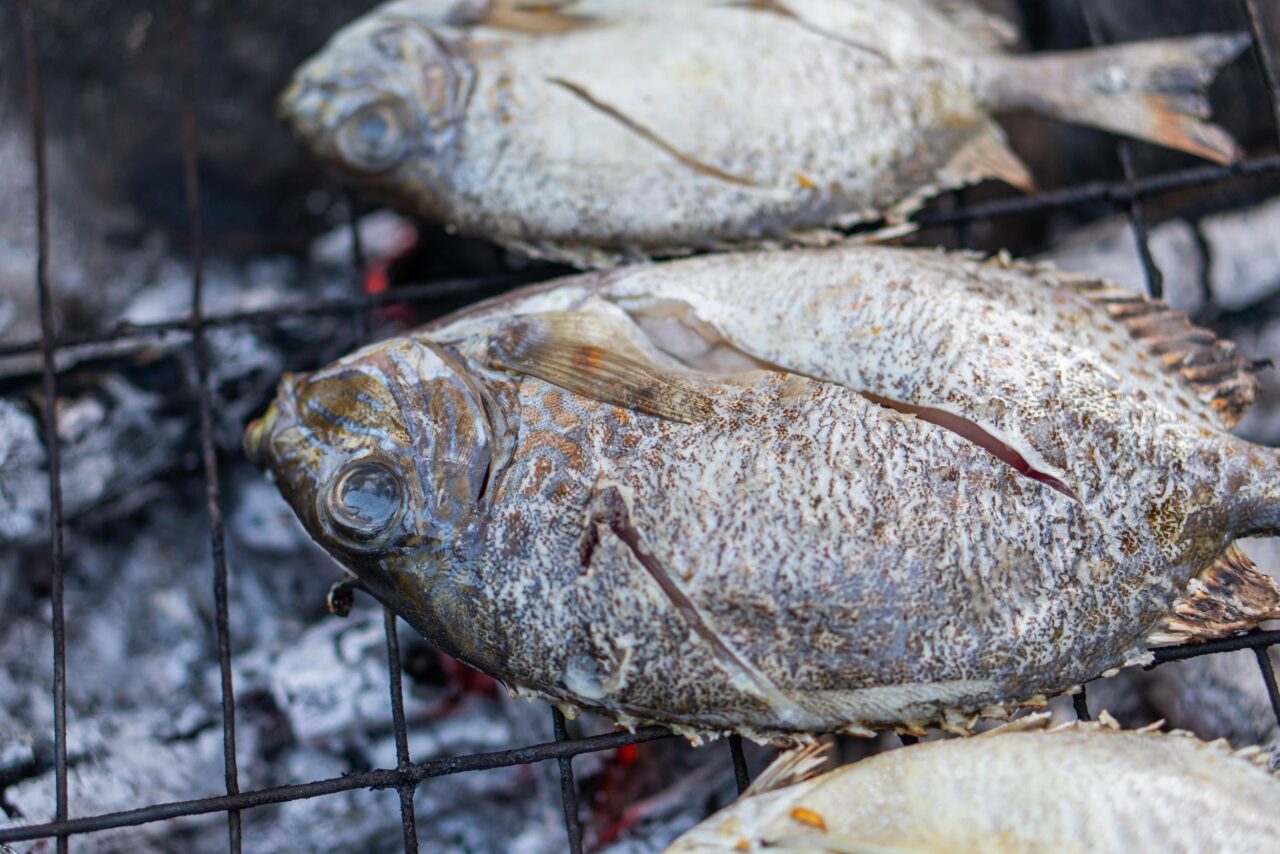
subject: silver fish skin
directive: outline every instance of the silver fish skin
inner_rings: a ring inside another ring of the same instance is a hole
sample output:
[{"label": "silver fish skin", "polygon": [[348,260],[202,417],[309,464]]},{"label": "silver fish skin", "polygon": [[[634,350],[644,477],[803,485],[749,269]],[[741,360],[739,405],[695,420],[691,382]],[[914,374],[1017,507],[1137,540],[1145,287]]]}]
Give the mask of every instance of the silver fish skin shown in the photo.
[{"label": "silver fish skin", "polygon": [[[760,740],[801,739],[820,731],[968,729],[978,715],[1002,716],[1117,667],[1149,661],[1148,646],[1230,634],[1280,613],[1280,591],[1238,554],[1235,538],[1280,529],[1280,472],[1275,454],[1226,433],[1257,389],[1251,370],[1231,349],[1171,310],[1101,283],[1034,267],[929,251],[849,246],[830,249],[714,256],[580,276],[516,292],[410,335],[364,349],[322,371],[283,383],[276,405],[246,434],[246,451],[271,473],[312,535],[427,637],[525,695],[604,712],[629,725],[653,720],[696,738],[732,730]],[[369,464],[381,473],[361,478],[346,508],[346,484]]]},{"label": "silver fish skin", "polygon": [[1120,731],[1110,719],[1105,723],[1075,723],[1048,730],[1045,715],[1023,719],[975,738],[934,741],[889,751],[808,779],[792,779],[814,763],[810,756],[783,755],[746,795],[678,838],[666,851],[670,854],[765,851],[862,852],[987,852],[1013,854],[1048,851],[1117,854],[1124,852],[1274,852],[1280,828],[1273,805],[1280,799],[1280,783],[1264,766],[1267,757],[1255,748],[1234,752],[1226,741],[1204,742],[1185,732]]},{"label": "silver fish skin", "polygon": [[594,0],[533,7],[507,2],[397,0],[350,24],[301,68],[280,102],[280,113],[315,152],[365,188],[467,233],[536,255],[590,268],[708,248],[751,247],[830,240],[832,229],[882,217],[897,222],[938,191],[996,177],[1027,189],[1034,183],[991,115],[1024,109],[1125,133],[1226,163],[1238,152],[1228,133],[1204,121],[1209,109],[1201,91],[1217,68],[1248,44],[1244,35],[1205,35],[1070,53],[1019,57],[1002,53],[1009,27],[961,5],[908,0]]}]

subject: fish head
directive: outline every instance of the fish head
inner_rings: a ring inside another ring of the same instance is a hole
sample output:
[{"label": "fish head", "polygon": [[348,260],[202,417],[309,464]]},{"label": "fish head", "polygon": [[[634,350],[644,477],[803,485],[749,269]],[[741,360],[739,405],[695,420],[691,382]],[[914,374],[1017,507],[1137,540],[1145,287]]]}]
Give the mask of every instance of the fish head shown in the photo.
[{"label": "fish head", "polygon": [[473,552],[494,439],[481,390],[458,359],[433,343],[410,337],[400,337],[366,347],[310,375],[286,375],[269,410],[245,430],[244,449],[248,458],[270,475],[310,535],[381,598],[412,613],[425,608],[422,578],[439,576],[466,565]]},{"label": "fish head", "polygon": [[425,14],[422,2],[396,2],[381,8],[339,31],[320,52],[301,66],[278,102],[277,112],[312,151],[360,183],[378,190],[423,182],[422,170],[438,170],[449,153],[474,80],[474,70],[465,56],[456,32],[438,15]]}]

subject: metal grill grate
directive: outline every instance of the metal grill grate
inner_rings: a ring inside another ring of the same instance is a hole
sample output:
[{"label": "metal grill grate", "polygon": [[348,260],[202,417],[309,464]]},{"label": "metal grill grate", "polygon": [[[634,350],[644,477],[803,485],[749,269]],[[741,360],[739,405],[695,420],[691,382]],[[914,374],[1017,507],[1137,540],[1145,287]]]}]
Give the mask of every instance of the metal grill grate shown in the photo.
[{"label": "metal grill grate", "polygon": [[[554,760],[558,761],[569,851],[582,851],[582,832],[572,761],[575,756],[670,737],[671,733],[659,727],[570,739],[562,714],[553,708],[554,742],[413,763],[409,754],[395,616],[384,611],[391,709],[397,756],[397,768],[352,773],[344,776],[241,792],[236,764],[234,698],[228,625],[227,575],[219,473],[212,433],[212,395],[205,333],[210,328],[316,314],[354,313],[358,329],[364,333],[369,309],[394,303],[427,302],[453,296],[484,297],[529,280],[529,275],[507,274],[437,281],[381,293],[311,301],[283,308],[205,316],[202,305],[204,242],[197,171],[200,138],[195,115],[197,70],[194,66],[192,15],[188,1],[181,2],[185,62],[181,72],[186,94],[181,120],[193,279],[189,316],[161,323],[118,325],[104,334],[55,336],[51,292],[47,274],[49,247],[49,211],[43,106],[31,0],[17,0],[25,66],[37,199],[37,261],[34,279],[39,298],[41,337],[0,347],[0,357],[37,352],[42,356],[45,436],[50,477],[50,548],[54,684],[56,814],[53,822],[0,830],[0,843],[56,838],[58,852],[68,851],[71,835],[217,812],[227,813],[230,851],[241,851],[240,812],[247,809],[359,789],[396,789],[399,794],[406,852],[419,850],[413,795],[419,782],[435,777]],[[198,376],[202,461],[210,520],[216,631],[221,678],[226,795],[150,805],[69,820],[67,790],[66,656],[64,622],[63,511],[57,431],[57,353],[74,348],[131,338],[159,339],[172,334],[189,334]],[[1144,200],[1170,191],[1280,173],[1280,154],[1251,159],[1228,167],[1206,166],[1137,177],[1127,140],[1115,144],[1124,180],[1088,183],[1041,194],[964,205],[960,193],[951,209],[928,211],[915,218],[921,226],[954,226],[960,245],[969,245],[971,224],[980,221],[1101,202],[1126,211],[1137,242],[1150,295],[1161,296],[1161,277],[1148,246]],[[1208,643],[1155,649],[1153,666],[1205,655],[1251,649],[1255,653],[1275,717],[1280,724],[1280,691],[1266,650],[1280,643],[1280,631],[1259,631]],[[1238,0],[1271,104],[1280,143],[1280,83],[1264,42],[1256,0]],[[728,738],[739,793],[749,784],[749,773],[739,736]],[[352,247],[357,274],[364,264],[352,205]],[[1091,717],[1083,689],[1073,700],[1081,719]],[[1100,43],[1098,28],[1086,2],[1084,12],[1091,39]]]}]

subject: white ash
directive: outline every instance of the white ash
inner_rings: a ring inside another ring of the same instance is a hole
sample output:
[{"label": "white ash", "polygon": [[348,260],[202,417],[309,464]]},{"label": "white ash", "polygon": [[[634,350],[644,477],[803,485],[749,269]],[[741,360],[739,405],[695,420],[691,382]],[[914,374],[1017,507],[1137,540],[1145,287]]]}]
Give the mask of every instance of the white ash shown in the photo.
[{"label": "white ash", "polygon": [[[184,335],[114,346],[80,354],[94,359],[59,381],[58,423],[65,511],[68,519],[115,499],[127,499],[160,474],[194,462],[199,451],[198,384],[189,337]],[[356,332],[348,317],[312,316],[268,324],[216,327],[207,330],[214,441],[221,450],[237,451],[244,424],[264,406],[283,372],[314,366],[354,346]],[[30,366],[25,359],[0,361],[0,373],[18,369],[18,391],[0,402],[0,542],[30,541],[47,536],[47,461],[38,413],[41,397],[38,375],[21,376]],[[347,285],[342,271],[328,268],[307,281],[316,285],[304,290],[302,267],[286,258],[241,265],[211,263],[206,278],[207,304],[217,312],[247,311],[288,304],[311,294],[331,295]],[[172,259],[158,266],[155,280],[134,297],[123,318],[136,324],[180,318],[190,311],[191,274],[187,264]]]},{"label": "white ash", "polygon": [[[64,512],[71,517],[120,494],[124,489],[150,478],[174,464],[174,449],[186,430],[183,420],[166,411],[161,397],[130,385],[116,374],[96,377],[91,388],[60,398],[58,408],[58,437],[62,452]],[[0,400],[0,542],[47,537],[49,487],[46,453],[39,423],[30,411],[34,405],[22,409],[11,400]]]},{"label": "white ash", "polygon": [[1222,310],[1233,311],[1242,310],[1261,302],[1280,292],[1280,242],[1273,238],[1280,233],[1280,198],[1274,198],[1255,207],[1205,218],[1201,227],[1211,255],[1210,282],[1214,301]]},{"label": "white ash", "polygon": [[[379,210],[358,219],[357,225],[363,256],[372,259],[393,257],[414,244],[418,232],[412,221],[390,210]],[[308,257],[311,263],[325,267],[339,268],[351,263],[353,256],[352,236],[350,227],[338,227],[319,237],[312,243]]]},{"label": "white ash", "polygon": [[45,528],[41,521],[47,516],[48,498],[48,484],[44,450],[39,437],[39,426],[33,416],[12,401],[0,399],[0,539],[5,541],[26,538]]},{"label": "white ash", "polygon": [[[65,331],[117,316],[133,293],[145,285],[165,251],[164,241],[152,236],[122,252],[109,237],[115,223],[108,220],[107,213],[86,200],[83,187],[63,186],[62,178],[70,173],[55,147],[48,152],[51,181],[50,193],[48,278],[51,287],[56,326]],[[36,266],[36,202],[31,144],[26,134],[17,129],[25,126],[26,114],[11,107],[0,108],[0,343],[10,344],[38,338],[41,327],[34,274]],[[27,358],[27,364],[39,364],[37,354]]]}]

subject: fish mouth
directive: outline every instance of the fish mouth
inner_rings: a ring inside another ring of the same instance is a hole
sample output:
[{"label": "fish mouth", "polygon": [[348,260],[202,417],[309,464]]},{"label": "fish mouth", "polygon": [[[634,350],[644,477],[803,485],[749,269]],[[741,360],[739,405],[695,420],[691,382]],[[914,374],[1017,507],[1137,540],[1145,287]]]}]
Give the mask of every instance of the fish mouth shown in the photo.
[{"label": "fish mouth", "polygon": [[323,140],[326,127],[326,120],[330,118],[334,108],[335,96],[305,73],[298,73],[276,99],[275,107],[276,117],[304,140],[315,141]]},{"label": "fish mouth", "polygon": [[289,415],[296,412],[295,398],[297,379],[293,374],[285,374],[281,380],[276,399],[262,416],[249,423],[242,438],[242,449],[245,456],[256,468],[269,470],[272,458],[271,449],[272,440],[281,424],[290,421]]},{"label": "fish mouth", "polygon": [[265,469],[268,463],[266,451],[272,434],[279,418],[279,412],[276,404],[272,403],[265,414],[261,417],[251,422],[246,429],[242,439],[242,449],[245,456],[254,466],[260,469]]},{"label": "fish mouth", "polygon": [[302,98],[307,87],[302,77],[295,77],[289,84],[286,89],[277,96],[275,103],[275,110],[276,116],[279,120],[289,122],[297,112],[296,108]]}]

